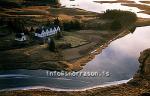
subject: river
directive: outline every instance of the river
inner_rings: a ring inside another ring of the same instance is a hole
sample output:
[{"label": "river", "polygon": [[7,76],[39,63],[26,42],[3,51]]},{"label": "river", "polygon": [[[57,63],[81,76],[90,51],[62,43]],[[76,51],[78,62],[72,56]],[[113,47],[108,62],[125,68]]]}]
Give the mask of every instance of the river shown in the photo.
[{"label": "river", "polygon": [[[87,63],[81,71],[79,71],[80,73],[91,72],[95,73],[95,72],[99,75],[86,76],[82,74],[81,76],[50,76],[50,71],[44,70],[28,70],[22,69],[16,70],[0,71],[0,90],[15,88],[27,89],[34,88],[48,88],[56,90],[78,90],[96,87],[98,86],[102,86],[116,84],[126,82],[130,79],[131,79],[138,69],[139,65],[138,58],[140,56],[140,52],[144,50],[145,49],[150,48],[150,42],[149,44],[150,38],[150,34],[149,29],[150,31],[150,26],[146,26],[148,27],[140,27],[136,28],[135,32],[127,35],[110,43],[107,48],[103,49],[102,53],[98,54],[93,60]],[[97,10],[92,8],[91,6],[91,10]],[[89,0],[90,3],[93,0]]]}]

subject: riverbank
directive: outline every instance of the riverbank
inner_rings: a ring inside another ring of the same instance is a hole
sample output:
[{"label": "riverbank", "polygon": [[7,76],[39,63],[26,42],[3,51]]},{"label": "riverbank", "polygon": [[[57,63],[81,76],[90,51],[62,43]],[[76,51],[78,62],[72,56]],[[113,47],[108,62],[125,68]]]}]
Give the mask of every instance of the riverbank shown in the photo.
[{"label": "riverbank", "polygon": [[[107,39],[104,43],[100,43],[98,46],[94,47],[92,51],[88,54],[80,58],[75,59],[68,62],[64,62],[68,64],[68,65],[72,65],[71,64],[75,66],[71,66],[70,69],[72,69],[74,71],[81,70],[85,64],[86,64],[90,61],[95,58],[96,55],[102,52],[102,50],[106,48],[111,42],[124,36],[130,33],[133,33],[131,32],[127,29],[122,29],[124,30],[120,30],[119,32],[115,32],[117,33],[113,35],[111,34],[111,37]],[[137,27],[148,26],[150,25],[150,19],[147,19],[139,18],[135,24]],[[109,32],[111,33],[113,32]]]},{"label": "riverbank", "polygon": [[82,69],[85,64],[86,64],[90,61],[95,58],[96,55],[102,52],[102,50],[106,48],[111,42],[124,36],[130,33],[130,31],[128,30],[120,30],[120,34],[118,31],[117,34],[113,35],[112,34],[110,38],[106,40],[106,42],[100,44],[95,47],[92,48],[94,49],[89,52],[91,53],[87,53],[89,54],[83,56],[83,57],[72,60],[68,62],[67,61],[68,65],[73,65],[68,69],[70,70],[71,69],[73,71],[78,71]]},{"label": "riverbank", "polygon": [[61,96],[59,95],[64,96],[105,96],[103,95],[108,96],[149,96],[150,94],[150,72],[149,68],[150,68],[149,64],[150,60],[150,49],[146,49],[148,50],[143,51],[140,56],[139,61],[141,64],[138,71],[134,76],[132,80],[131,80],[127,83],[111,86],[106,87],[102,88],[96,88],[88,90],[80,91],[54,91],[47,89],[41,89],[23,90],[1,91],[0,94],[4,96],[15,96],[22,95],[39,96]]},{"label": "riverbank", "polygon": [[[141,94],[149,94],[149,90],[150,91],[148,86],[142,87],[137,87],[127,84],[120,84],[122,85],[113,86],[102,88],[97,88],[85,91],[77,91],[79,92],[74,91],[68,92],[70,91],[53,91],[45,89],[31,90],[26,90],[22,91],[24,90],[13,91],[9,91],[5,92],[7,91],[0,92],[3,96],[12,96],[23,95],[27,95],[27,94],[31,96],[41,96],[39,95],[46,96],[61,96],[59,95],[64,96],[94,96],[92,95],[97,96],[105,96],[103,95],[108,96],[144,96]],[[148,96],[150,95],[145,95]]]}]

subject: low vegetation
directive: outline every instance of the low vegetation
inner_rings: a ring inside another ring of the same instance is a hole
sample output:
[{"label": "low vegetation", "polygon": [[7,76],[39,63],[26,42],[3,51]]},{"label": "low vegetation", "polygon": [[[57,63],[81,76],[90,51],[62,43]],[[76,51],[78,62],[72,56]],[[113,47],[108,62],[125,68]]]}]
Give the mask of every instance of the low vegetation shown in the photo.
[{"label": "low vegetation", "polygon": [[78,20],[70,20],[72,21],[67,21],[63,22],[63,28],[65,31],[76,30],[80,30],[81,28],[81,22]]}]

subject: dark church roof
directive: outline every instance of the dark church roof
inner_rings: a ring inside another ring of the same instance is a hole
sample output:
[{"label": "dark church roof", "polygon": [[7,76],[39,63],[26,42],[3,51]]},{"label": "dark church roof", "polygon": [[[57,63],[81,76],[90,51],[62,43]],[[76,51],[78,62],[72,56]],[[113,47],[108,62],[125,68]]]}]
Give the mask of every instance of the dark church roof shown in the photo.
[{"label": "dark church roof", "polygon": [[14,36],[17,38],[22,38],[22,34],[20,33],[18,33]]}]

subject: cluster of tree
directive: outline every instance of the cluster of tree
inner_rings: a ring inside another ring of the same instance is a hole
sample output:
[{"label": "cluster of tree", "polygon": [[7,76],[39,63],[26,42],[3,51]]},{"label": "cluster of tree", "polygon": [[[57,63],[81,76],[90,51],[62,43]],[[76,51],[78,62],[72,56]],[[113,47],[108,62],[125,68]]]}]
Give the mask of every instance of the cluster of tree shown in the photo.
[{"label": "cluster of tree", "polygon": [[20,8],[22,6],[20,4],[16,2],[12,2],[11,0],[0,0],[0,7],[9,8]]},{"label": "cluster of tree", "polygon": [[110,29],[113,31],[116,31],[121,29],[122,28],[122,24],[119,22],[121,21],[115,20],[111,23]]},{"label": "cluster of tree", "polygon": [[113,30],[118,30],[122,28],[123,26],[127,26],[127,27],[132,25],[136,22],[137,18],[136,14],[132,12],[128,11],[116,10],[105,10],[107,11],[103,13],[105,14],[101,17],[104,19],[108,19],[112,20],[112,22],[110,28]]},{"label": "cluster of tree", "polygon": [[48,27],[51,26],[55,26],[53,25],[58,26],[63,26],[61,24],[61,20],[60,22],[59,18],[56,18],[52,21],[47,21],[44,25]]},{"label": "cluster of tree", "polygon": [[[57,18],[55,19],[54,20],[54,24],[55,26],[59,26],[61,29],[61,21]],[[63,37],[62,34],[62,32],[57,32],[56,39],[59,39]]]},{"label": "cluster of tree", "polygon": [[61,23],[59,19],[57,18],[55,19],[54,20],[54,25],[59,26],[61,26]]},{"label": "cluster of tree", "polygon": [[23,32],[24,26],[24,25],[23,21],[22,21],[18,19],[11,19],[7,22],[9,23],[7,24],[10,30],[11,30],[15,33]]},{"label": "cluster of tree", "polygon": [[80,30],[81,28],[81,22],[77,20],[72,20],[74,21],[69,21],[63,22],[63,28],[65,31],[76,30]]},{"label": "cluster of tree", "polygon": [[135,13],[129,11],[115,10],[106,10],[106,12],[104,12],[103,18],[106,19],[114,19],[112,20],[116,19],[121,21],[121,20],[128,23],[129,22],[135,22],[137,19],[137,17]]},{"label": "cluster of tree", "polygon": [[22,32],[26,34],[27,35],[29,35],[29,31],[26,29],[25,24],[25,20],[24,19],[16,18],[6,18],[8,19],[4,19],[3,24],[6,25],[7,25],[7,27],[11,33],[22,33]]},{"label": "cluster of tree", "polygon": [[19,8],[23,6],[27,6],[38,5],[47,5],[48,4],[55,5],[59,4],[59,0],[12,0],[14,1],[10,0],[0,0],[0,7],[9,8]]},{"label": "cluster of tree", "polygon": [[5,25],[6,25],[6,22],[4,18],[0,17],[0,26]]}]

